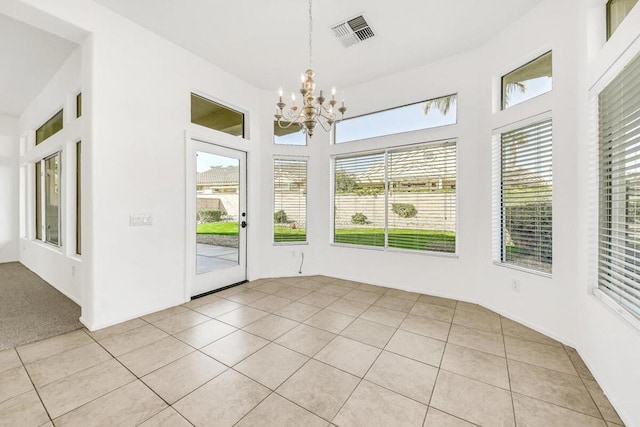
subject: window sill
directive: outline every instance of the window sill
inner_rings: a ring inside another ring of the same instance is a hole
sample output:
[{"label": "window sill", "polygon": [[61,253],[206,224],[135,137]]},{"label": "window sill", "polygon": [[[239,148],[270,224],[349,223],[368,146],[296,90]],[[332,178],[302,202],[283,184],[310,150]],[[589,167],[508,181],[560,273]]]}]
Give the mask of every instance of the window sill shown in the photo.
[{"label": "window sill", "polygon": [[640,331],[640,319],[639,319],[630,313],[621,306],[612,298],[601,290],[597,288],[592,288],[592,295],[606,307],[611,311],[621,318],[638,331]]},{"label": "window sill", "polygon": [[511,264],[495,261],[494,260],[494,265],[501,267],[519,271],[531,274],[540,276],[544,278],[552,279],[552,274],[539,271]]},{"label": "window sill", "polygon": [[44,242],[36,239],[32,239],[31,242],[38,246],[46,249],[52,252],[62,255],[64,255],[62,246],[58,246],[50,243]]},{"label": "window sill", "polygon": [[457,253],[452,253],[429,251],[421,251],[407,250],[399,248],[387,248],[376,246],[356,245],[336,243],[330,243],[330,246],[337,247],[358,249],[371,250],[381,252],[396,253],[417,255],[422,256],[430,256],[448,258],[458,259],[459,257]]},{"label": "window sill", "polygon": [[275,246],[302,246],[309,245],[309,242],[307,241],[303,241],[305,242],[272,242],[272,245]]}]

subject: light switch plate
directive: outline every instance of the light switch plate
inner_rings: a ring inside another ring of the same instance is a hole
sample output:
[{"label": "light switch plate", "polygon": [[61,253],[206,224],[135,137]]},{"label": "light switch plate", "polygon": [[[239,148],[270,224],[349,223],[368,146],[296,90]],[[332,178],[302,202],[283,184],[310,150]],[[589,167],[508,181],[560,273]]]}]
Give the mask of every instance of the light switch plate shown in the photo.
[{"label": "light switch plate", "polygon": [[153,224],[151,214],[130,214],[130,226],[149,226]]}]

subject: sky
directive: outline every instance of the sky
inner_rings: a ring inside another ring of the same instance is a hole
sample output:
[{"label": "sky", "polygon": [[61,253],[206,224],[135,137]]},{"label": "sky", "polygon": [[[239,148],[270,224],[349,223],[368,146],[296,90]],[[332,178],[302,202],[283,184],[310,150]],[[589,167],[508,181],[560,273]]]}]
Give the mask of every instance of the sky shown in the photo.
[{"label": "sky", "polygon": [[238,166],[240,162],[236,159],[226,157],[212,154],[207,152],[197,151],[197,173],[203,172],[208,170],[214,166]]}]

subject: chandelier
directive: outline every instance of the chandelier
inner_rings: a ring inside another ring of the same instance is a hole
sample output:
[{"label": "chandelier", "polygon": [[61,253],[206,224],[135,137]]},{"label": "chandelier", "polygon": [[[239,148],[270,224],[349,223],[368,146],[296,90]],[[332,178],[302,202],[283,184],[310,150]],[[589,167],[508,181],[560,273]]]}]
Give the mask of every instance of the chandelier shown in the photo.
[{"label": "chandelier", "polygon": [[301,85],[300,92],[302,96],[302,104],[299,108],[296,103],[295,94],[291,94],[291,105],[288,106],[283,100],[283,94],[281,89],[279,93],[279,99],[276,105],[276,114],[274,115],[280,128],[286,129],[295,124],[298,126],[311,138],[315,127],[318,123],[325,131],[329,131],[335,122],[342,120],[346,111],[346,108],[343,100],[337,110],[340,114],[340,118],[337,118],[336,110],[335,87],[332,90],[331,97],[328,101],[323,95],[323,91],[319,90],[319,95],[315,97],[314,92],[316,85],[314,81],[315,72],[311,69],[312,61],[312,0],[309,0],[309,23],[308,27],[309,53],[309,67],[301,77]]}]

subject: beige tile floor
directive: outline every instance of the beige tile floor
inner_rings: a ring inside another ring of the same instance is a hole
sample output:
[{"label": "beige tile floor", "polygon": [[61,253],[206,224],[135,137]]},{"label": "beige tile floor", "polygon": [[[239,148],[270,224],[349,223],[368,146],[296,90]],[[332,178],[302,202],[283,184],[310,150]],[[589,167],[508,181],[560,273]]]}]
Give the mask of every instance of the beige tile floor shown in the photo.
[{"label": "beige tile floor", "polygon": [[478,305],[320,276],[305,278],[286,278],[255,281],[96,332],[82,330],[0,352],[0,426],[112,426],[117,425],[170,426],[472,426],[615,426],[623,424],[575,350]]}]

